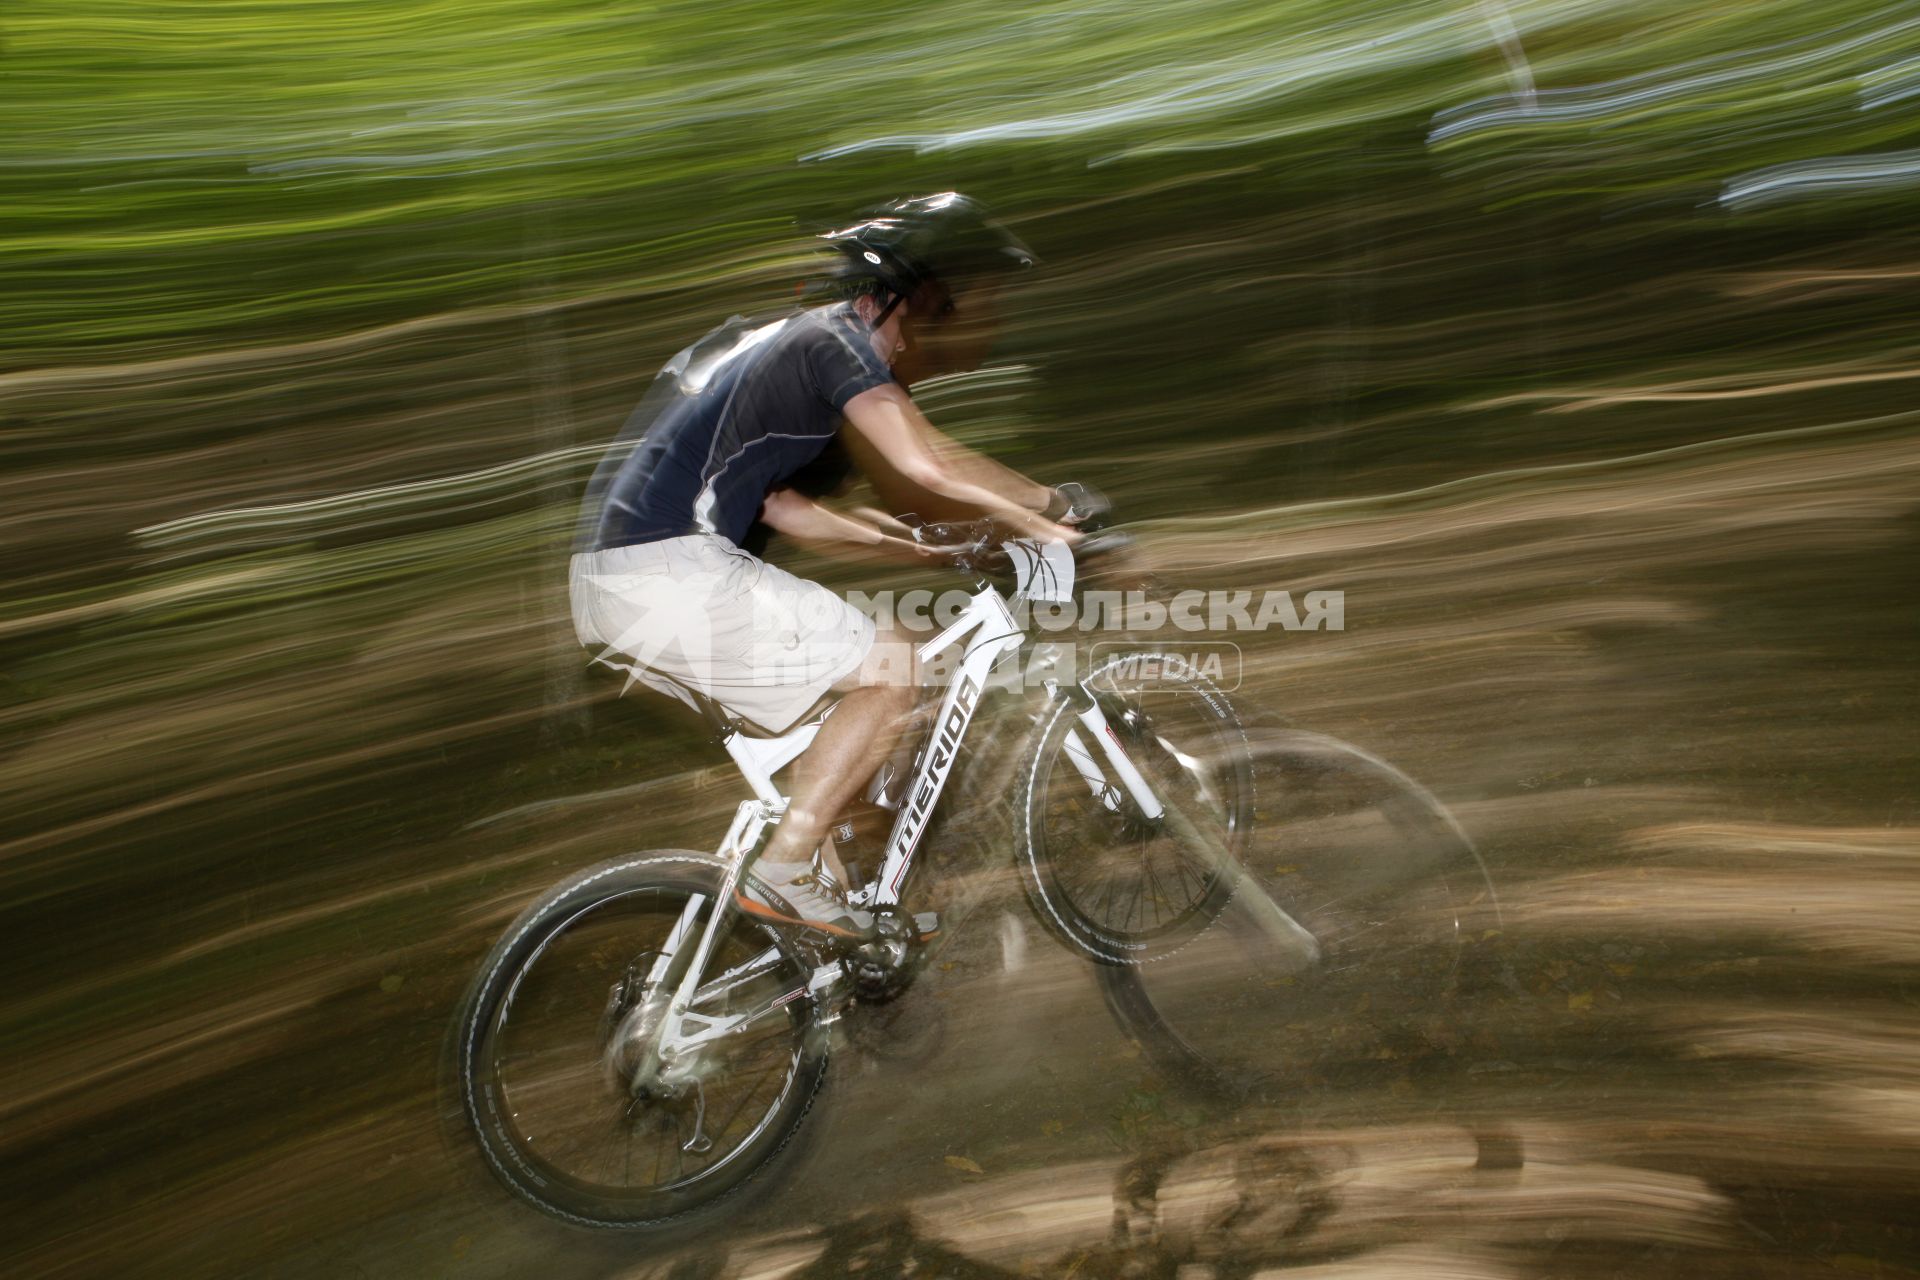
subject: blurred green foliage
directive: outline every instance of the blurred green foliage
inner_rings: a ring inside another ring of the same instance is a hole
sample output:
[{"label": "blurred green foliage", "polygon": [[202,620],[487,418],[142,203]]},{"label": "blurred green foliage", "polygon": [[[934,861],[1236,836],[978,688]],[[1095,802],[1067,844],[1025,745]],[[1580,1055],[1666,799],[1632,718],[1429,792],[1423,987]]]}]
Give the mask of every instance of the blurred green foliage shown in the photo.
[{"label": "blurred green foliage", "polygon": [[[317,336],[474,305],[798,273],[796,231],[902,190],[950,185],[980,191],[1031,235],[1072,267],[1147,248],[1200,254],[1283,211],[1301,250],[1321,219],[1418,210],[1443,249],[1452,222],[1498,200],[1555,196],[1615,218],[1603,201],[1663,202],[1684,217],[1743,169],[1887,146],[1913,136],[1912,98],[1865,111],[1862,93],[1897,91],[1919,43],[1910,10],[1871,2],[1611,3],[1577,0],[1337,3],[1219,0],[1167,10],[1124,4],[607,3],[602,0],[343,0],[324,4],[22,0],[0,18],[10,128],[0,138],[8,368]],[[1428,149],[1430,118],[1508,93],[1531,79],[1541,99]],[[1259,178],[1141,202],[1141,188],[1249,165]]]}]

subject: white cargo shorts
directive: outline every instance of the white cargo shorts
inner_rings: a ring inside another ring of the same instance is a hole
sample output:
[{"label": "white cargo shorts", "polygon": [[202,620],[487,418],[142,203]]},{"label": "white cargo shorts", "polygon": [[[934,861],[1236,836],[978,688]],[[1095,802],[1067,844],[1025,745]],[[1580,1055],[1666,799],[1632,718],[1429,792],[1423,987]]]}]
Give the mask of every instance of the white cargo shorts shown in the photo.
[{"label": "white cargo shorts", "polygon": [[832,591],[766,563],[718,535],[699,534],[573,555],[570,566],[570,597],[575,630],[582,644],[596,651],[593,658],[663,692],[680,697],[675,684],[694,689],[769,732],[783,732],[838,681],[858,667],[874,644],[875,623]]}]

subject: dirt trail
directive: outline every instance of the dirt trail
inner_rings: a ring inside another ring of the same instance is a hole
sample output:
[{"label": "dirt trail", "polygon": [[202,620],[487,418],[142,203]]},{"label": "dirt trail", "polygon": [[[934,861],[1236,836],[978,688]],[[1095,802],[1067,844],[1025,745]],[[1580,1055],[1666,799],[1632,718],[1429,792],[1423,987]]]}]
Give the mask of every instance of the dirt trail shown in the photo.
[{"label": "dirt trail", "polygon": [[[1442,797],[1478,843],[1500,894],[1511,981],[1480,987],[1459,1010],[1451,1053],[1417,1070],[1389,1062],[1313,1083],[1288,1105],[1221,1116],[1185,1099],[1108,1020],[1088,975],[1017,913],[983,912],[949,970],[912,994],[942,1026],[937,1051],[904,1063],[843,1052],[801,1171],[743,1201],[727,1232],[672,1246],[570,1232],[527,1212],[490,1184],[440,1104],[440,1039],[470,968],[508,917],[563,871],[636,846],[708,845],[732,797],[704,756],[644,754],[642,734],[510,795],[490,782],[527,766],[506,759],[447,795],[465,809],[383,823],[380,799],[326,790],[348,756],[275,772],[280,744],[343,706],[363,709],[339,751],[373,740],[436,680],[497,687],[502,623],[525,615],[519,578],[481,579],[456,611],[474,646],[410,646],[447,621],[394,613],[313,680],[274,672],[264,631],[254,700],[149,700],[139,732],[150,743],[206,743],[202,756],[155,750],[163,768],[228,776],[228,790],[146,816],[103,805],[70,816],[88,852],[64,855],[64,874],[109,877],[140,823],[265,822],[264,839],[298,840],[288,799],[368,806],[358,832],[309,851],[306,873],[267,884],[214,846],[195,885],[156,889],[154,920],[134,921],[83,968],[41,974],[14,1019],[21,1046],[3,1113],[15,1266],[30,1274],[697,1276],[899,1274],[910,1255],[948,1275],[1218,1274],[1501,1276],[1900,1274],[1920,1266],[1910,1201],[1920,1173],[1920,1026],[1910,993],[1920,946],[1920,813],[1914,808],[1915,618],[1891,583],[1914,562],[1920,469],[1906,436],[1861,427],[1496,479],[1429,494],[1150,530],[1165,572],[1200,585],[1345,589],[1347,631],[1247,637],[1246,697],[1388,757]],[[98,796],[125,797],[132,784],[106,736],[111,707],[79,704],[3,762],[8,786],[30,797],[37,778],[93,776]],[[500,708],[351,765],[429,779],[438,753],[526,725]],[[29,895],[48,869],[13,859],[14,888]]]}]

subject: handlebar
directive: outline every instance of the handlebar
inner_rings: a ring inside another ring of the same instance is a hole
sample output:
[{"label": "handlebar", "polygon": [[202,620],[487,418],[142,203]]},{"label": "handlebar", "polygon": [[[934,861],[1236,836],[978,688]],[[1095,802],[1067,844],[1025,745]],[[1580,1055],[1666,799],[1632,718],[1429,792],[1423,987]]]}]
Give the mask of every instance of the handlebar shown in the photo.
[{"label": "handlebar", "polygon": [[[1008,563],[1002,544],[1005,540],[993,519],[918,524],[912,527],[913,541],[947,554],[955,568],[964,572],[1004,570]],[[1130,549],[1136,540],[1122,529],[1104,528],[1097,532],[1090,532],[1071,547],[1075,561],[1083,565],[1093,560]]]},{"label": "handlebar", "polygon": [[970,571],[990,567],[990,562],[1004,562],[1004,555],[999,548],[1000,537],[993,521],[982,519],[971,521],[952,521],[915,525],[912,530],[913,541],[921,545],[945,553],[956,569]]}]

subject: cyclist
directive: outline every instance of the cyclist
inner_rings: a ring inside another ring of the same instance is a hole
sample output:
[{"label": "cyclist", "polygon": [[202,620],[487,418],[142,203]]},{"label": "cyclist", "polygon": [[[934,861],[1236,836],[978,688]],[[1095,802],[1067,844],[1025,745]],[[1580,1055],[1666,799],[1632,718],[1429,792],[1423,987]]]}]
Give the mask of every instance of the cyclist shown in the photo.
[{"label": "cyclist", "polygon": [[828,693],[844,694],[796,766],[789,807],[744,880],[739,905],[746,911],[846,937],[866,937],[874,921],[845,901],[844,870],[824,840],[828,826],[886,757],[917,696],[912,644],[825,588],[766,563],[745,546],[761,525],[829,550],[918,561],[929,552],[917,542],[817,502],[808,475],[844,431],[895,475],[941,499],[998,518],[1031,538],[1072,540],[1074,490],[1050,489],[962,447],[930,426],[900,379],[978,367],[994,331],[997,294],[1004,279],[1033,265],[1032,252],[966,197],[953,192],[896,201],[824,239],[838,252],[838,301],[759,324],[735,318],[670,361],[622,434],[643,432],[632,451],[610,450],[588,487],[569,583],[576,632],[601,662],[685,700],[689,688],[771,733],[783,732]]}]

